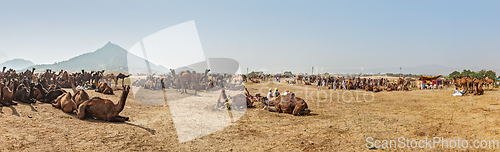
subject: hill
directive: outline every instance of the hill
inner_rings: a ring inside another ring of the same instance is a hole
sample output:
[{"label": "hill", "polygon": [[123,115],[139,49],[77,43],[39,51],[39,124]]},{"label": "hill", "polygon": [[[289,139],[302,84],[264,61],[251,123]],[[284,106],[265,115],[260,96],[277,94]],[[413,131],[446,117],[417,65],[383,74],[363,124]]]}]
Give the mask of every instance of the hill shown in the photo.
[{"label": "hill", "polygon": [[[128,73],[129,71],[128,65],[132,65],[136,64],[139,65],[145,63],[145,59],[139,57],[129,53],[129,52],[117,45],[109,42],[107,44],[93,52],[86,53],[72,58],[68,60],[63,61],[52,64],[46,64],[34,65],[27,68],[28,69],[35,67],[37,72],[43,71],[46,69],[58,70],[63,69],[69,71],[80,71],[83,69],[87,71],[94,70],[102,70]],[[153,72],[168,73],[169,71],[167,68],[150,63],[150,66]],[[131,67],[130,73],[146,73],[148,69],[138,69],[141,67]]]},{"label": "hill", "polygon": [[28,60],[20,59],[13,59],[11,60],[5,61],[5,62],[0,64],[0,67],[4,67],[11,68],[15,70],[25,69],[25,68],[30,66],[35,65],[34,63]]}]

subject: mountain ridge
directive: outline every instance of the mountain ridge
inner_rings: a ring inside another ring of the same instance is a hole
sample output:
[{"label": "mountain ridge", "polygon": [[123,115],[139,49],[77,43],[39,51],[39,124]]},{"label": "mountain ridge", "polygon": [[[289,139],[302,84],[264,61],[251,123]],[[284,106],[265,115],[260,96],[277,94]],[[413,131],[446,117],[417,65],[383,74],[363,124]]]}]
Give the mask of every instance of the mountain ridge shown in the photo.
[{"label": "mountain ridge", "polygon": [[[92,52],[88,52],[71,58],[67,60],[62,61],[51,64],[43,64],[33,65],[23,69],[30,69],[34,67],[37,72],[43,71],[46,69],[58,70],[63,69],[72,72],[84,70],[88,71],[95,70],[100,70],[111,71],[116,72],[129,73],[128,64],[141,64],[145,63],[145,59],[129,53],[128,51],[117,45],[109,42],[102,47]],[[170,72],[165,67],[156,65],[150,62],[151,71],[156,72],[163,73]],[[147,69],[142,69],[134,68],[130,69],[130,73],[147,73]]]},{"label": "mountain ridge", "polygon": [[28,60],[16,58],[17,59],[8,60],[0,64],[0,67],[6,67],[11,68],[15,70],[25,69],[25,68],[36,64]]}]

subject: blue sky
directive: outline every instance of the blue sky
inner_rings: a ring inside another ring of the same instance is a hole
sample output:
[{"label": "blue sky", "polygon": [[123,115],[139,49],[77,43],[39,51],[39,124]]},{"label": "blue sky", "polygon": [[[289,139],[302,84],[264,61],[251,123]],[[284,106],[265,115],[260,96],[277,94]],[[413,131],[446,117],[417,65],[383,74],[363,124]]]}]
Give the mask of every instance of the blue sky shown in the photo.
[{"label": "blue sky", "polygon": [[272,72],[278,72],[282,69],[300,72],[310,71],[311,66],[333,69],[346,69],[400,67],[410,67],[433,64],[455,67],[499,68],[500,48],[500,1],[314,1],[122,1],[95,1],[14,1],[0,2],[0,61],[16,58],[28,59],[36,63],[54,63],[87,52],[94,51],[110,41],[127,49],[143,38],[162,29],[191,20],[195,21],[206,57],[226,57],[238,60],[243,68],[253,70],[268,69]]}]

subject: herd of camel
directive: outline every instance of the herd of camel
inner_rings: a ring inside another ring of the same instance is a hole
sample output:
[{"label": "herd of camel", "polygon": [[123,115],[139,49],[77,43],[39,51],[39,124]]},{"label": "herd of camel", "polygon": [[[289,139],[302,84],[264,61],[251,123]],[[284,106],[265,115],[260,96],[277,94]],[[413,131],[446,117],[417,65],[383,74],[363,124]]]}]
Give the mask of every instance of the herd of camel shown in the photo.
[{"label": "herd of camel", "polygon": [[[298,75],[294,76],[280,75],[275,75],[264,74],[260,75],[253,75],[247,78],[254,83],[260,83],[259,79],[263,80],[275,77],[286,77],[290,78],[290,83],[302,83],[305,85],[315,85],[319,82],[320,85],[324,84],[330,89],[341,89],[350,90],[363,89],[367,91],[379,92],[384,90],[388,91],[392,91],[407,90],[409,86],[415,87],[416,85],[414,79],[398,78],[395,82],[391,82],[386,79],[382,78],[376,79],[353,77],[335,77],[331,76],[327,77],[311,76]],[[483,74],[483,78],[473,78],[469,77],[453,76],[453,80],[441,80],[443,86],[455,85],[457,89],[462,88],[467,92],[463,95],[473,94],[474,95],[482,95],[484,91],[483,87],[489,88],[496,82],[490,78]]]},{"label": "herd of camel", "polygon": [[[35,69],[18,72],[12,69],[7,70],[4,66],[0,76],[0,106],[10,106],[15,105],[19,102],[30,104],[37,101],[51,104],[53,107],[61,109],[63,112],[76,114],[79,119],[92,118],[115,122],[121,122],[128,121],[129,117],[120,116],[119,113],[123,110],[130,88],[128,85],[124,85],[124,79],[131,76],[120,73],[116,76],[112,74],[104,75],[104,70],[100,71],[84,71],[73,73],[69,73],[65,71],[54,72],[49,69],[42,73],[34,73]],[[362,89],[368,91],[379,92],[383,90],[391,91],[396,90],[408,90],[408,86],[413,84],[411,79],[400,78],[393,83],[384,78],[376,79],[369,79],[357,77],[330,77],[310,76],[296,75],[298,76],[275,75],[256,75],[249,77],[242,75],[214,74],[208,75],[209,69],[202,73],[191,72],[187,70],[176,74],[175,70],[171,69],[171,74],[158,76],[152,75],[147,75],[145,79],[139,79],[133,82],[132,85],[143,87],[146,89],[157,90],[172,88],[177,90],[182,93],[187,93],[187,90],[194,90],[195,96],[198,91],[220,89],[221,92],[217,101],[217,107],[228,106],[229,100],[234,101],[230,103],[232,107],[253,107],[256,97],[251,95],[242,83],[249,80],[255,83],[261,82],[258,79],[267,79],[275,77],[289,77],[293,83],[302,83],[306,85],[316,84],[327,87],[330,89],[342,89],[351,90]],[[305,115],[310,113],[306,102],[293,94],[279,96],[270,100],[269,105],[275,107],[268,111],[288,113],[295,115]],[[484,94],[483,85],[489,86],[495,82],[487,77],[481,79],[466,77],[453,77],[453,80],[444,82],[444,84],[452,83],[458,88],[464,88],[466,93],[473,93],[476,95]],[[114,94],[113,90],[110,86],[111,80],[115,80],[115,86],[118,86],[118,79],[122,79],[122,85],[123,89],[120,100],[115,105],[111,100],[98,97],[91,98],[85,90],[74,86],[84,86],[90,84],[95,84],[96,91],[105,94]],[[244,90],[245,94],[239,94],[232,97],[225,94],[226,89],[235,90]],[[65,91],[63,88],[71,88],[72,92]]]},{"label": "herd of camel", "polygon": [[[267,109],[271,112],[285,113],[292,114],[296,116],[305,115],[309,114],[312,111],[308,109],[307,103],[301,98],[295,96],[295,94],[289,94],[283,95],[269,99],[269,103],[267,103],[267,106],[274,106],[274,108]],[[226,90],[222,89],[218,97],[217,101],[216,108],[225,107],[233,107],[238,108],[245,107],[250,108],[254,107],[253,103],[261,101],[260,93],[258,93],[253,97],[245,87],[244,89],[244,94],[238,94],[234,96],[226,95],[225,91]],[[228,102],[230,99],[232,102]]]},{"label": "herd of camel", "polygon": [[458,80],[456,76],[453,76],[453,81],[457,89],[459,88],[463,88],[465,91],[465,95],[469,94],[480,95],[484,94],[484,90],[483,88],[485,85],[488,89],[494,84],[494,80],[484,75],[483,74],[483,79],[480,79],[468,77],[464,77],[458,76]]},{"label": "herd of camel", "polygon": [[310,76],[298,75],[294,76],[286,75],[275,75],[263,74],[261,75],[253,75],[247,78],[248,80],[254,83],[259,83],[260,81],[259,79],[263,80],[276,77],[285,78],[290,78],[289,83],[294,84],[314,85],[318,85],[326,87],[329,89],[334,89],[355,90],[360,89],[368,91],[379,92],[384,90],[389,91],[393,91],[408,90],[408,87],[413,86],[414,84],[412,79],[400,78],[395,82],[391,82],[387,79],[381,78],[376,79],[355,77],[349,77],[337,76],[339,77],[331,76]]},{"label": "herd of camel", "polygon": [[[100,79],[105,78],[104,71],[94,71],[88,72],[84,71],[70,74],[66,71],[62,70],[58,73],[47,70],[43,73],[34,73],[35,69],[18,72],[12,69],[6,70],[4,66],[0,76],[0,106],[8,106],[17,105],[17,101],[28,104],[34,103],[37,101],[50,104],[54,107],[61,109],[63,112],[76,114],[78,118],[82,119],[89,118],[95,118],[107,121],[118,122],[129,121],[128,117],[119,116],[119,113],[123,110],[127,96],[130,91],[130,86],[123,85],[123,91],[120,99],[116,105],[111,100],[98,97],[90,98],[87,92],[83,89],[77,89],[74,85],[83,85],[87,83],[98,83]],[[98,90],[103,90],[104,82],[100,82]],[[72,88],[72,93],[66,91],[61,88]],[[120,73],[116,78],[127,77]]]},{"label": "herd of camel", "polygon": [[194,90],[194,94],[196,95],[198,91],[209,90],[218,90],[222,88],[234,90],[242,90],[246,87],[242,83],[243,81],[240,76],[236,75],[222,74],[212,74],[208,75],[211,69],[206,69],[204,73],[197,73],[194,71],[190,71],[188,70],[177,73],[174,69],[170,69],[171,73],[170,75],[165,75],[155,76],[155,74],[147,75],[146,78],[140,78],[132,82],[132,86],[142,87],[145,89],[155,90],[170,89],[177,89],[181,93],[187,93],[187,90]]}]

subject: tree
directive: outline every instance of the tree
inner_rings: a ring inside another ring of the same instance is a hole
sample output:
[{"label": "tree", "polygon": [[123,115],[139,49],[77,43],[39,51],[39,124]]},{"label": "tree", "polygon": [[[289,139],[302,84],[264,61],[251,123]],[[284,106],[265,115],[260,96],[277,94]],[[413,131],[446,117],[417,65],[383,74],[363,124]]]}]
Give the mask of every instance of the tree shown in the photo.
[{"label": "tree", "polygon": [[292,75],[294,74],[290,71],[285,71],[284,74],[287,75]]},{"label": "tree", "polygon": [[485,72],[485,74],[488,78],[495,79],[496,77],[496,73],[494,71],[490,70],[489,70]]},{"label": "tree", "polygon": [[496,73],[494,71],[490,70],[487,71],[485,70],[484,69],[477,72],[465,69],[461,72],[461,73],[457,71],[454,71],[448,75],[450,76],[448,77],[459,76],[465,77],[470,76],[472,78],[482,79],[484,78],[483,75],[487,76],[489,78],[496,78]]},{"label": "tree", "polygon": [[462,78],[463,77],[467,77],[470,76],[472,72],[470,71],[472,70],[468,70],[464,69],[461,73]]},{"label": "tree", "polygon": [[247,75],[249,76],[256,75],[260,75],[264,73],[261,71],[256,71],[258,72],[253,71]]}]

